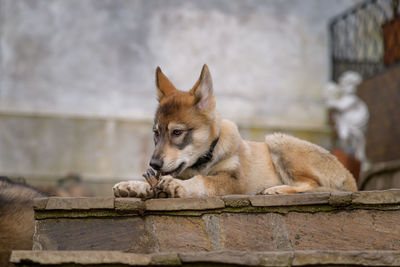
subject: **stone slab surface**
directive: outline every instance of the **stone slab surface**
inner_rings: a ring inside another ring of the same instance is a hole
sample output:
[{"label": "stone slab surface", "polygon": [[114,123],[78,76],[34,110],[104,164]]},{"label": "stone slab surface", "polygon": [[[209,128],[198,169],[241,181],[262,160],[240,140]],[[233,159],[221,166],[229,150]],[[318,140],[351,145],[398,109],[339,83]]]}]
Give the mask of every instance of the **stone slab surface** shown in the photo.
[{"label": "stone slab surface", "polygon": [[45,210],[77,210],[100,209],[114,209],[114,197],[108,197],[104,198],[100,197],[52,197],[48,199]]},{"label": "stone slab surface", "polygon": [[273,213],[259,214],[233,214],[227,213],[220,216],[220,226],[221,248],[229,250],[240,250],[244,249],[252,251],[271,251],[291,249],[290,241],[285,226],[284,217],[278,214]]},{"label": "stone slab surface", "polygon": [[143,201],[139,198],[116,198],[114,203],[116,211],[117,210],[140,210],[144,211],[145,209],[145,202]]},{"label": "stone slab surface", "polygon": [[351,251],[353,250],[345,251],[339,251],[329,250],[327,251],[295,251],[294,256],[292,263],[293,266],[314,265],[331,265],[335,264],[335,266],[345,265],[346,266],[350,265],[373,266],[400,266],[400,250],[393,251],[389,250],[371,251]]},{"label": "stone slab surface", "polygon": [[352,202],[352,197],[353,193],[349,192],[332,192],[329,198],[329,205],[334,206],[346,206],[351,204]]},{"label": "stone slab surface", "polygon": [[49,199],[50,198],[35,198],[33,202],[33,206],[35,210],[45,210],[47,205],[47,203]]},{"label": "stone slab surface", "polygon": [[326,266],[400,266],[400,251],[381,251],[377,250],[371,251],[353,250],[347,251],[325,250],[314,250],[274,252],[228,251],[185,253],[165,253],[143,254],[126,253],[117,251],[13,251],[11,257],[11,262],[17,266],[44,265],[65,266],[69,264],[93,265],[98,264],[118,265],[145,266],[157,265],[162,266],[189,266],[195,264],[202,264],[206,266],[220,265],[229,266],[233,265],[250,266],[303,266],[307,265]]},{"label": "stone slab surface", "polygon": [[183,253],[179,253],[179,256],[182,262],[187,263],[191,263],[193,264],[201,262],[207,263],[244,265],[251,266],[255,266],[259,264],[259,258],[253,254],[246,251],[220,251],[216,252],[211,252]]},{"label": "stone slab surface", "polygon": [[151,255],[126,253],[116,251],[45,251],[47,252],[39,251],[13,251],[10,260],[13,264],[21,263],[25,261],[29,261],[36,264],[51,265],[75,264],[89,265],[92,264],[117,264],[140,265],[149,265],[151,262]]},{"label": "stone slab surface", "polygon": [[291,266],[292,263],[294,258],[294,251],[275,251],[273,252],[262,252],[254,253],[257,258],[258,256],[259,260],[259,265],[262,266],[275,266],[273,267],[280,266]]},{"label": "stone slab surface", "polygon": [[355,204],[400,204],[400,190],[398,189],[390,189],[392,190],[372,191],[364,191],[356,192],[352,194],[352,203]]},{"label": "stone slab surface", "polygon": [[208,198],[193,198],[185,199],[181,198],[165,199],[151,199],[146,201],[146,210],[153,211],[158,211],[162,210],[164,211],[187,210],[198,210],[219,209],[225,207],[225,202],[218,197],[210,197]]},{"label": "stone slab surface", "polygon": [[276,195],[254,196],[249,197],[252,206],[281,206],[304,205],[310,205],[327,204],[329,203],[330,193],[307,193],[303,194],[298,194]]}]

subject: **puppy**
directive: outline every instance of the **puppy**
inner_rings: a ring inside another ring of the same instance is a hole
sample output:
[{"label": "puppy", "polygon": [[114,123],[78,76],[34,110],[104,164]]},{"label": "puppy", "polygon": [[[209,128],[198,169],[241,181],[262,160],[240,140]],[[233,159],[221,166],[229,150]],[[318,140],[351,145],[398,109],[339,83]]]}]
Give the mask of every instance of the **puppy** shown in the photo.
[{"label": "puppy", "polygon": [[[207,65],[204,65],[199,78],[191,90],[187,92],[178,91],[158,67],[156,71],[156,83],[159,105],[155,116],[153,129],[155,148],[149,165],[161,174],[157,187],[171,197],[202,197],[233,194],[289,194],[310,191],[330,192],[337,191],[357,191],[355,179],[350,173],[336,158],[323,148],[311,143],[282,133],[278,133],[266,136],[264,142],[255,142],[243,140],[240,135],[237,127],[233,122],[221,118],[216,109],[216,102],[213,92],[212,78]],[[153,191],[148,183],[139,181],[128,181],[116,184],[113,188],[116,197],[140,197],[145,198],[154,196]]]}]

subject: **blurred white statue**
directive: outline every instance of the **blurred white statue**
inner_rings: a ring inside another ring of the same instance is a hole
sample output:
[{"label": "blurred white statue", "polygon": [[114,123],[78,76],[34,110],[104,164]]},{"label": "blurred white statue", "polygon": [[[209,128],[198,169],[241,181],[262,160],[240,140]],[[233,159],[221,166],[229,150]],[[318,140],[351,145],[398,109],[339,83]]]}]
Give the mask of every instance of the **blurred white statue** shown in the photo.
[{"label": "blurred white statue", "polygon": [[354,155],[358,160],[364,164],[363,169],[368,165],[365,150],[365,133],[369,117],[368,107],[366,105],[356,94],[357,87],[362,81],[361,75],[353,71],[347,71],[340,76],[338,84],[330,83],[326,86],[325,95],[328,107],[333,110],[333,118],[339,139],[339,146],[347,152]]}]

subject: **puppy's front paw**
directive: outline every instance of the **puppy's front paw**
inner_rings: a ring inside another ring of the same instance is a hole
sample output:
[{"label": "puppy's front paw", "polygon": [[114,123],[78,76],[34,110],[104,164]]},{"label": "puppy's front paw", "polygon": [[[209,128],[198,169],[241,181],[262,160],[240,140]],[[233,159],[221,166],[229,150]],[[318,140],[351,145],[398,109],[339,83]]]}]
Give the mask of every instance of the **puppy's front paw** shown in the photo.
[{"label": "puppy's front paw", "polygon": [[116,184],[113,188],[114,196],[117,197],[130,197],[145,198],[149,198],[153,197],[153,192],[149,184],[145,182],[139,181],[128,181],[124,182],[121,182]]},{"label": "puppy's front paw", "polygon": [[184,186],[184,184],[182,180],[176,179],[171,176],[167,175],[169,176],[165,176],[161,177],[159,183],[157,184],[157,188],[166,193],[167,193],[168,197],[173,198],[181,198],[188,197],[188,193]]},{"label": "puppy's front paw", "polygon": [[264,195],[284,194],[289,194],[296,193],[296,192],[291,186],[285,185],[279,185],[281,186],[276,186],[270,187],[265,189],[260,192],[259,193],[259,194]]}]

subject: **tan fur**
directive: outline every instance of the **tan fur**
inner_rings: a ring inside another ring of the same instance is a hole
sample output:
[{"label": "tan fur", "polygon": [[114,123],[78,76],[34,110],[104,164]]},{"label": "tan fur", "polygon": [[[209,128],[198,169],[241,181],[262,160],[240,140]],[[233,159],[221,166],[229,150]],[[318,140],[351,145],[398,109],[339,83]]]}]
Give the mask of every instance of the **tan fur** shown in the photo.
[{"label": "tan fur", "polygon": [[[256,142],[246,141],[241,138],[236,125],[232,122],[221,118],[215,109],[215,99],[213,94],[211,76],[205,64],[199,79],[189,92],[182,92],[170,86],[174,86],[158,68],[156,74],[159,105],[155,120],[155,130],[157,131],[156,146],[153,158],[162,159],[163,163],[160,171],[165,174],[158,185],[172,197],[196,197],[235,194],[277,194],[296,193],[310,191],[356,191],[357,187],[353,177],[336,158],[323,148],[303,140],[287,135],[279,133],[266,136],[265,142]],[[136,182],[122,182],[114,186],[115,196],[130,195],[145,195]],[[218,140],[212,154],[212,158],[203,166],[197,168],[196,161],[210,149],[213,140]],[[184,130],[182,136],[174,136],[173,132],[177,127]],[[166,85],[164,89],[162,84]]]}]

